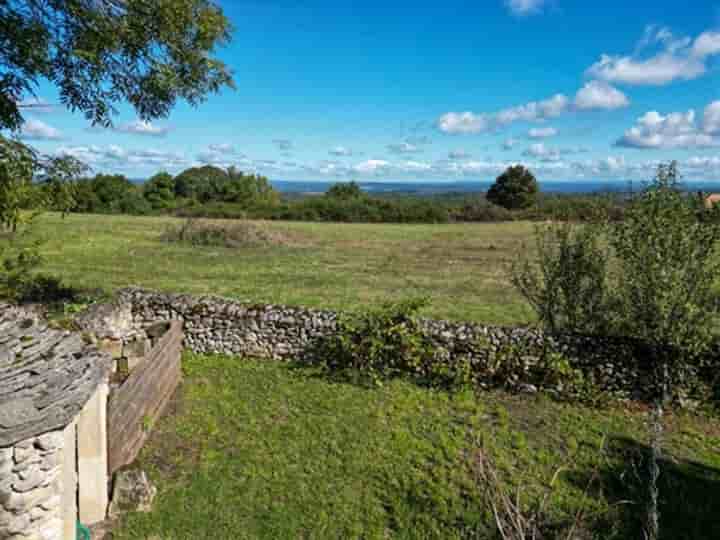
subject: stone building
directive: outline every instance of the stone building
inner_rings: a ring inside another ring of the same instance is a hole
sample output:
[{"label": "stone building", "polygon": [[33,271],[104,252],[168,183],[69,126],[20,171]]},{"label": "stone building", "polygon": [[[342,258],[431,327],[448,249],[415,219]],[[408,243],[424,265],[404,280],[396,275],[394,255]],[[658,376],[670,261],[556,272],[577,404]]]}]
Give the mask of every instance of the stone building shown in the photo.
[{"label": "stone building", "polygon": [[7,306],[0,306],[0,540],[75,540],[77,519],[88,525],[104,520],[108,503],[108,473],[106,425],[108,382],[111,366],[110,356],[97,350],[79,334],[53,328],[25,311]]}]

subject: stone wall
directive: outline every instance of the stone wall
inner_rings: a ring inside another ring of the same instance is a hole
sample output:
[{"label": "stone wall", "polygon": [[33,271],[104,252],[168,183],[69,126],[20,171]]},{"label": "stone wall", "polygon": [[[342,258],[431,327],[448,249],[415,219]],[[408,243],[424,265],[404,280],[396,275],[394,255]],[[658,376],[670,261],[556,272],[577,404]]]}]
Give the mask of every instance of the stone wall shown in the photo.
[{"label": "stone wall", "polygon": [[[184,321],[186,348],[199,353],[219,353],[285,360],[304,361],[318,339],[335,331],[338,314],[331,311],[289,307],[278,305],[256,305],[222,298],[158,293],[139,289],[126,289],[120,292],[120,300],[131,305],[133,324],[137,327],[146,327],[160,321],[175,319]],[[487,362],[490,355],[498,352],[508,345],[522,345],[537,350],[544,347],[565,355],[575,367],[581,368],[592,381],[602,389],[621,397],[630,397],[643,390],[644,383],[639,374],[644,368],[631,359],[638,356],[633,351],[633,344],[624,341],[574,335],[560,336],[547,336],[537,329],[521,327],[514,328],[427,319],[422,321],[429,336],[451,361],[459,357],[469,358],[474,362]],[[534,359],[527,357],[528,368]]]},{"label": "stone wall", "polygon": [[0,538],[11,540],[63,540],[62,489],[62,472],[64,437],[61,431],[54,431],[18,442],[10,447],[0,449]]}]

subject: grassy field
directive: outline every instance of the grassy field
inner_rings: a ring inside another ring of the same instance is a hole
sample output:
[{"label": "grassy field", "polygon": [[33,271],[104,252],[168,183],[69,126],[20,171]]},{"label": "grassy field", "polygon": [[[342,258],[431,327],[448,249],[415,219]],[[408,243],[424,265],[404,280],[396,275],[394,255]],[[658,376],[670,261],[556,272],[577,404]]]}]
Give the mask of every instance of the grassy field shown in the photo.
[{"label": "grassy field", "polygon": [[42,251],[46,258],[45,270],[60,276],[73,286],[111,290],[132,285],[173,292],[209,293],[233,297],[255,302],[310,306],[346,310],[352,310],[385,300],[414,296],[429,296],[433,301],[426,315],[459,320],[472,320],[502,324],[524,323],[531,319],[530,311],[507,281],[507,267],[530,238],[534,225],[525,222],[489,224],[417,225],[386,225],[295,223],[268,223],[264,225],[287,240],[279,245],[247,248],[196,247],[162,242],[160,238],[168,226],[176,226],[182,221],[170,218],[88,215],[71,215],[64,219],[48,213],[40,218],[38,230],[45,241]]},{"label": "grassy field", "polygon": [[[159,422],[139,461],[159,487],[159,496],[151,514],[131,514],[117,527],[115,539],[160,538],[164,540],[215,539],[430,539],[495,538],[490,511],[474,465],[480,446],[493,459],[502,478],[510,488],[520,486],[526,505],[550,493],[543,520],[556,533],[580,516],[576,539],[641,539],[639,528],[645,494],[638,486],[638,475],[645,475],[641,457],[646,454],[643,410],[610,409],[600,410],[554,402],[542,396],[511,396],[501,393],[449,393],[424,389],[399,380],[371,389],[328,380],[315,370],[269,362],[189,355],[184,358],[185,382],[169,414]],[[720,539],[720,433],[715,422],[692,416],[671,416],[666,442],[669,458],[663,465],[661,489],[663,539]]]}]

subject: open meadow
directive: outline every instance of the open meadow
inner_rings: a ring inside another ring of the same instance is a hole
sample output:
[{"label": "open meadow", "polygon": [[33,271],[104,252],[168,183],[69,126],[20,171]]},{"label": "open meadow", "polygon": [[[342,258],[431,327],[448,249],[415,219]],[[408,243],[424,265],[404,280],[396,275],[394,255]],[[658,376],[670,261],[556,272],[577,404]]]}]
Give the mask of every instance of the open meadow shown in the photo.
[{"label": "open meadow", "polygon": [[161,237],[168,228],[180,226],[184,220],[173,218],[106,215],[68,215],[64,220],[57,214],[47,214],[39,218],[37,230],[43,241],[41,251],[45,259],[43,271],[60,276],[69,285],[85,288],[100,288],[109,292],[131,285],[171,292],[221,295],[259,303],[275,303],[344,310],[351,310],[411,296],[428,296],[432,302],[425,314],[433,317],[508,325],[528,322],[533,315],[508,282],[508,267],[526,243],[532,244],[533,223],[525,222],[439,225],[339,224],[287,222],[262,222],[261,227],[272,232],[273,240],[265,245],[232,247],[200,246],[164,242]]}]

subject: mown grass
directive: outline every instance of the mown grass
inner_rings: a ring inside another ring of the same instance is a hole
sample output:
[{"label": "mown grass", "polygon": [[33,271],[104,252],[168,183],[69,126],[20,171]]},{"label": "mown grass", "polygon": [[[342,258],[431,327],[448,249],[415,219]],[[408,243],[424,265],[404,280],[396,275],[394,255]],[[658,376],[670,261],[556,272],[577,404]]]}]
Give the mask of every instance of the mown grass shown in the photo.
[{"label": "mown grass", "polygon": [[164,242],[162,238],[169,226],[177,226],[182,221],[172,218],[90,215],[71,215],[64,219],[54,214],[46,214],[38,220],[38,233],[44,240],[42,252],[46,259],[45,270],[60,276],[70,285],[85,288],[100,288],[109,292],[132,284],[165,291],[223,295],[255,302],[288,304],[344,310],[355,310],[387,300],[426,295],[433,300],[427,316],[502,324],[526,323],[531,319],[531,312],[508,282],[507,267],[517,256],[524,242],[531,240],[533,224],[524,222],[480,224],[424,225],[393,225],[268,222],[262,225],[278,236],[288,238],[285,244],[234,248],[203,246]]},{"label": "mown grass", "polygon": [[[576,519],[580,510],[578,538],[640,538],[643,494],[638,481],[645,452],[644,411],[619,409],[598,410],[551,401],[543,396],[511,396],[501,393],[450,393],[422,388],[397,380],[373,389],[325,380],[316,369],[227,357],[187,355],[184,359],[185,380],[171,413],[159,422],[138,463],[149,471],[160,492],[151,514],[131,514],[116,528],[116,540],[147,538],[178,539],[390,538],[413,539],[494,538],[492,518],[473,471],[474,454],[480,446],[492,457],[509,488],[520,487],[529,501],[550,493],[545,519],[550,529],[560,530]],[[714,421],[692,416],[672,416],[666,446],[671,458],[664,463],[661,490],[663,539],[719,539],[720,535],[720,435]]]}]

